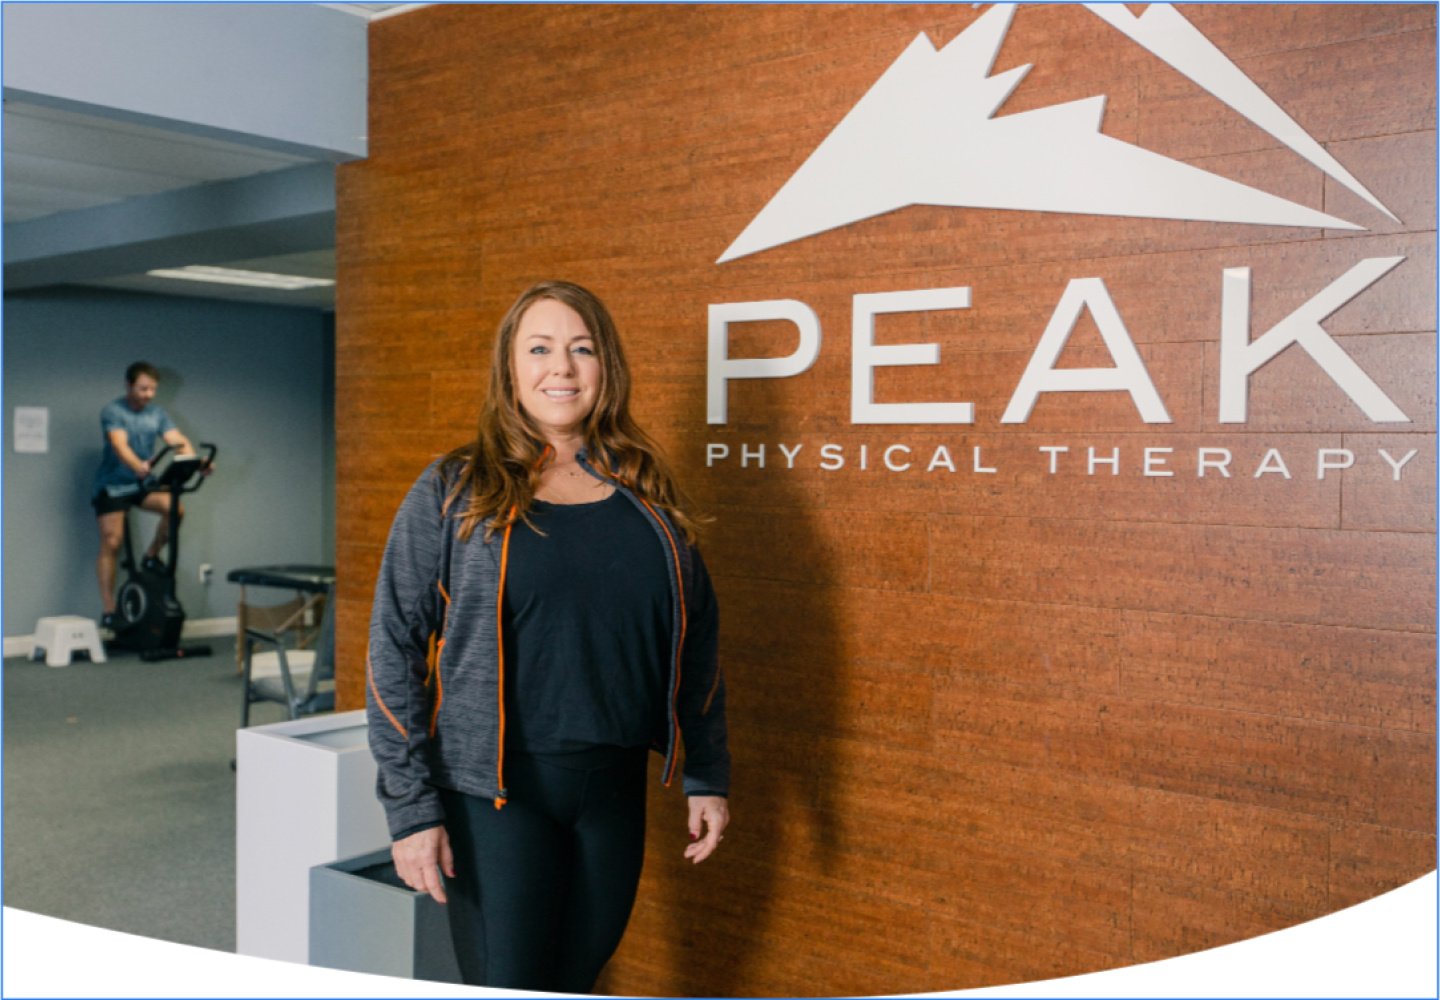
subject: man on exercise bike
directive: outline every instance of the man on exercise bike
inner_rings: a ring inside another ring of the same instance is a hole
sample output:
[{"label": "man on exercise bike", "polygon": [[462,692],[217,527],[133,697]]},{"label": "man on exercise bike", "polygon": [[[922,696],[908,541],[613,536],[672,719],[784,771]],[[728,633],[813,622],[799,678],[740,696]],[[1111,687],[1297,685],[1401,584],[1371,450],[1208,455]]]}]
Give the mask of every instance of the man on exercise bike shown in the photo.
[{"label": "man on exercise bike", "polygon": [[174,446],[179,455],[193,455],[196,451],[187,437],[178,429],[163,408],[154,402],[159,382],[159,370],[145,361],[136,361],[126,369],[126,394],[102,408],[100,419],[104,441],[102,461],[93,481],[91,502],[97,516],[100,542],[97,572],[103,607],[102,628],[115,629],[115,579],[118,554],[124,538],[126,511],[135,506],[161,515],[156,532],[144,555],[143,568],[161,570],[160,554],[168,540],[168,516],[172,496],[166,491],[146,492],[145,481],[151,470],[150,456],[154,456],[159,440]]}]

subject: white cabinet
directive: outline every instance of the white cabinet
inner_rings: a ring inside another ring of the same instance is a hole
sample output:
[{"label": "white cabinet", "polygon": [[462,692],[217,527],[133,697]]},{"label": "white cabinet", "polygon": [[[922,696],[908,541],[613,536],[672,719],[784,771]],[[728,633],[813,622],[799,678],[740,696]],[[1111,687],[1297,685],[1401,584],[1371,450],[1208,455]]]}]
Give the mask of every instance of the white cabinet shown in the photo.
[{"label": "white cabinet", "polygon": [[365,712],[359,710],[237,730],[236,907],[236,951],[240,954],[306,963],[309,958],[309,902],[310,868],[387,847],[390,843],[383,812],[375,796],[376,767],[366,742]]}]

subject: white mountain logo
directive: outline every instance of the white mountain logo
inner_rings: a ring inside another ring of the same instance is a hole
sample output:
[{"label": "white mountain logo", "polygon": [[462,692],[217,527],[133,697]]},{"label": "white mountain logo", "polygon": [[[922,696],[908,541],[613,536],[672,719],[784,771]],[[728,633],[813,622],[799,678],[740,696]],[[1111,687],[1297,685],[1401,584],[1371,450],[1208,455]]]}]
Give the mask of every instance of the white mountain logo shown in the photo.
[{"label": "white mountain logo", "polygon": [[[991,70],[1014,14],[1015,4],[997,4],[939,51],[923,32],[903,52],[718,259],[722,263],[912,205],[1024,210],[1166,219],[1359,230],[1364,227],[1102,134],[1104,95],[996,118],[992,116],[1032,67],[1025,65],[991,76]],[[1152,4],[1138,17],[1121,4],[1092,3],[1084,6],[1392,219],[1396,217],[1170,4]]]}]

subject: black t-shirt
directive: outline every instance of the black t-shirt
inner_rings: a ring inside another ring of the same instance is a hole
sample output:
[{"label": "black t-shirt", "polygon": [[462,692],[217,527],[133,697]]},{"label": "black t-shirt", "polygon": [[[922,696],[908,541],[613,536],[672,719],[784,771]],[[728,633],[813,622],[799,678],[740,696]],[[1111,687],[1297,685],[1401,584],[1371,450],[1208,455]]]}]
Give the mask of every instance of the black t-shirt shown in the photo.
[{"label": "black t-shirt", "polygon": [[503,605],[506,672],[507,744],[534,753],[567,753],[599,746],[635,747],[648,745],[664,734],[666,675],[672,619],[670,588],[663,547],[651,522],[619,491],[602,501],[564,506],[535,500],[530,517],[543,536],[521,522],[512,531]]}]

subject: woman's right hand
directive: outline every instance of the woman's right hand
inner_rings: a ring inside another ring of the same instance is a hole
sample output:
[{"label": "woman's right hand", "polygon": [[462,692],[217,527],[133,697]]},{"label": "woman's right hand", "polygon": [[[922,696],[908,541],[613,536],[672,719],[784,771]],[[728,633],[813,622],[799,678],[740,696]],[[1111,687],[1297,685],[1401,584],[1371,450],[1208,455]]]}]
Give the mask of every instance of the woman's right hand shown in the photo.
[{"label": "woman's right hand", "polygon": [[392,855],[397,873],[404,882],[413,889],[429,893],[436,902],[444,904],[447,900],[440,874],[442,870],[447,877],[455,877],[453,856],[447,833],[443,826],[436,826],[416,833],[392,843]]}]

